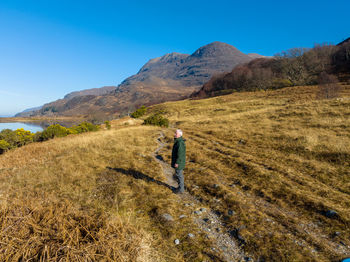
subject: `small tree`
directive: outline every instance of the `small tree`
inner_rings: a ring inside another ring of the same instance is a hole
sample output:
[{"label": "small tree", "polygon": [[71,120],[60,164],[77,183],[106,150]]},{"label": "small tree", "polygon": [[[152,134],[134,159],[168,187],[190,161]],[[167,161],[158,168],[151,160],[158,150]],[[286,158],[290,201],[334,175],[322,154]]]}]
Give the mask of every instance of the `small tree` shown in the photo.
[{"label": "small tree", "polygon": [[6,151],[11,148],[10,144],[6,141],[4,140],[0,140],[0,154],[4,153]]},{"label": "small tree", "polygon": [[321,72],[318,78],[318,84],[319,88],[317,96],[320,99],[329,99],[339,97],[339,94],[341,89],[338,83],[338,80],[336,76],[328,74],[325,72]]},{"label": "small tree", "polygon": [[163,116],[159,114],[155,114],[145,119],[143,124],[148,125],[154,125],[158,126],[167,127],[169,126],[169,121],[168,119],[163,117]]},{"label": "small tree", "polygon": [[58,124],[54,124],[56,125],[51,125],[41,133],[41,138],[43,141],[54,138],[55,137],[63,137],[68,135],[68,134],[72,133],[69,129]]},{"label": "small tree", "polygon": [[[0,133],[0,140],[6,141],[6,143],[10,146],[6,148],[8,149],[18,147],[25,145],[29,143],[33,142],[34,134],[29,131],[27,131],[22,128],[21,128],[14,131],[9,129],[2,130]],[[2,141],[3,145],[5,144]]]},{"label": "small tree", "polygon": [[81,123],[77,126],[72,126],[69,130],[72,134],[76,134],[81,133],[93,131],[98,131],[100,127],[99,125],[95,125],[86,121]]},{"label": "small tree", "polygon": [[33,141],[34,142],[42,142],[43,141],[42,136],[42,132],[38,131],[34,134]]},{"label": "small tree", "polygon": [[10,129],[5,129],[0,132],[0,140],[4,140],[5,141],[9,144],[10,144],[11,148],[17,146],[17,139],[16,132]]},{"label": "small tree", "polygon": [[142,116],[146,113],[147,109],[145,106],[142,106],[139,108],[130,115],[132,118],[138,118]]},{"label": "small tree", "polygon": [[111,127],[110,121],[106,120],[108,121],[105,121],[105,125],[108,130],[112,128]]},{"label": "small tree", "polygon": [[16,142],[17,146],[22,146],[29,143],[33,142],[34,134],[29,131],[25,130],[22,128],[15,130],[16,136]]},{"label": "small tree", "polygon": [[287,79],[275,78],[277,79],[273,79],[272,84],[272,88],[275,89],[287,87],[289,87],[293,85],[291,81]]}]

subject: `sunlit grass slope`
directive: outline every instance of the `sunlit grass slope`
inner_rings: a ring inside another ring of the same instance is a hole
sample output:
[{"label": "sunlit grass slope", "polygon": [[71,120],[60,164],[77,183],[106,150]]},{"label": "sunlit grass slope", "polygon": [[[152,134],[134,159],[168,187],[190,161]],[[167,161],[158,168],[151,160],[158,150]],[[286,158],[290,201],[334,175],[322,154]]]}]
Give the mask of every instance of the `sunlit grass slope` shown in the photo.
[{"label": "sunlit grass slope", "polygon": [[[167,145],[160,154],[169,162],[174,128],[182,128],[187,142],[187,166],[185,170],[185,181],[188,191],[202,201],[203,205],[216,212],[234,238],[239,235],[242,246],[248,254],[256,260],[264,261],[328,261],[338,259],[350,253],[350,200],[350,129],[350,86],[344,86],[343,99],[315,100],[316,87],[297,87],[268,92],[242,93],[202,100],[188,100],[155,105],[147,113],[161,112],[168,117],[173,128],[163,129],[139,125],[140,121],[126,120],[112,121],[112,129],[55,139],[46,142],[31,144],[0,155],[0,261],[220,261],[221,257],[212,252],[211,240],[201,234],[192,219],[191,210],[183,205],[179,196],[175,195],[161,183],[166,181],[162,171],[152,155],[157,147],[156,139],[161,131],[165,132]],[[165,221],[162,216],[167,213],[173,217],[175,221]],[[328,210],[333,210],[337,213],[332,217],[326,216]],[[191,240],[186,237],[189,232],[197,236]],[[180,239],[180,245],[173,244],[176,238]],[[187,217],[178,219],[184,213]]]},{"label": "sunlit grass slope", "polygon": [[[210,242],[197,233],[190,217],[182,218],[180,223],[178,217],[186,212],[169,189],[150,180],[165,181],[162,171],[152,155],[157,146],[156,139],[159,134],[159,129],[153,127],[120,125],[115,121],[113,129],[55,139],[46,142],[32,144],[8,152],[0,156],[0,206],[0,261],[136,261],[200,261],[211,256]],[[161,216],[167,213],[173,216],[174,221],[164,221]],[[174,248],[174,238],[180,239],[182,244],[178,248]],[[188,240],[186,237],[189,232],[196,233],[197,238]],[[134,120],[125,123],[135,124]]]},{"label": "sunlit grass slope", "polygon": [[[228,228],[236,230],[245,241],[244,249],[258,257],[267,261],[325,261],[336,260],[350,254],[350,86],[343,86],[342,99],[316,100],[317,87],[296,87],[266,92],[242,93],[202,100],[190,100],[153,106],[150,113],[158,111],[164,112],[174,127],[182,128],[187,139],[188,159],[186,174],[186,185],[191,193],[204,201],[214,210],[219,211]],[[167,136],[169,144],[164,156],[169,161],[172,133],[169,129]],[[235,211],[234,215],[228,215],[228,209]]]}]

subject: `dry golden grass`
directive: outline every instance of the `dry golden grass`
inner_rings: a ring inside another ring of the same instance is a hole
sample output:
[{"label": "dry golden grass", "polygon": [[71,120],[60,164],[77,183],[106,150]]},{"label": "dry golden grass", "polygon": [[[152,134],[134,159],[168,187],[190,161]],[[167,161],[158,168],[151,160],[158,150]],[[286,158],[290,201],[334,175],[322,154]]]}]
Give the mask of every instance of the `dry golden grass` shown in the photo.
[{"label": "dry golden grass", "polygon": [[[246,241],[245,250],[254,254],[255,258],[264,258],[268,261],[325,261],[336,260],[350,254],[350,90],[349,86],[343,86],[342,99],[316,100],[317,87],[296,87],[267,92],[241,93],[201,100],[190,100],[153,106],[151,112],[163,111],[175,128],[183,128],[187,141],[189,163],[185,171],[188,190],[194,195],[204,200],[212,209],[221,212],[228,229],[243,228],[239,231]],[[169,161],[172,131],[167,132],[168,144],[164,157]],[[331,219],[325,216],[327,210],[335,210],[339,216]],[[233,216],[226,215],[229,208],[237,213]]]},{"label": "dry golden grass", "polygon": [[[41,143],[35,143],[8,152],[0,156],[1,205],[0,234],[0,261],[34,260],[43,261],[182,261],[187,260],[200,261],[210,255],[209,241],[199,236],[194,240],[185,239],[189,229],[193,232],[196,227],[190,218],[184,218],[179,222],[178,217],[185,212],[177,197],[166,187],[147,181],[147,178],[162,181],[166,179],[152,155],[157,146],[156,139],[160,129],[143,126],[120,126],[116,120],[113,124],[115,129],[59,138]],[[174,222],[164,222],[161,217],[166,212],[176,218]],[[174,248],[174,238],[182,239],[182,247]]]},{"label": "dry golden grass", "polygon": [[[185,181],[188,191],[202,201],[204,205],[219,213],[228,230],[236,228],[247,243],[242,247],[256,259],[260,258],[266,261],[328,261],[338,259],[350,253],[350,204],[349,200],[350,188],[350,121],[350,86],[343,86],[342,99],[324,100],[315,100],[316,87],[296,87],[266,92],[242,93],[202,100],[188,100],[161,104],[152,107],[149,112],[162,111],[170,119],[172,128],[183,128],[187,144],[187,166],[185,170]],[[199,232],[191,217],[190,211],[183,206],[179,197],[156,181],[164,182],[165,178],[158,164],[151,155],[157,147],[156,139],[161,129],[139,125],[141,121],[125,119],[112,121],[112,129],[55,139],[46,142],[31,144],[0,155],[0,261],[206,261],[221,261],[211,251],[211,241]],[[169,162],[173,138],[173,129],[164,129],[166,146],[162,151],[162,156]],[[328,210],[334,210],[339,214],[334,218],[327,218],[323,213]],[[174,218],[173,222],[162,221],[163,213],[170,213]],[[197,234],[196,238],[190,240],[185,237],[189,232]],[[180,238],[181,245],[173,245],[174,238]],[[228,209],[236,211],[232,217],[227,214]],[[188,215],[180,222],[177,218],[182,214]]]}]

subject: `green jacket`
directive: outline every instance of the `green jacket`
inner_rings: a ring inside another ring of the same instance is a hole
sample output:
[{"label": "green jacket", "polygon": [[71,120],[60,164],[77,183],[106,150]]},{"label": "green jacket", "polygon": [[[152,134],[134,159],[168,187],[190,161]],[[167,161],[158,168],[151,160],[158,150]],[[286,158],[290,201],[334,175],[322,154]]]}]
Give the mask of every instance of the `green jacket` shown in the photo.
[{"label": "green jacket", "polygon": [[174,138],[174,144],[172,150],[172,156],[171,167],[175,168],[175,163],[176,164],[178,164],[178,167],[175,169],[177,169],[181,170],[185,168],[186,154],[186,149],[185,140],[181,137],[177,138]]}]

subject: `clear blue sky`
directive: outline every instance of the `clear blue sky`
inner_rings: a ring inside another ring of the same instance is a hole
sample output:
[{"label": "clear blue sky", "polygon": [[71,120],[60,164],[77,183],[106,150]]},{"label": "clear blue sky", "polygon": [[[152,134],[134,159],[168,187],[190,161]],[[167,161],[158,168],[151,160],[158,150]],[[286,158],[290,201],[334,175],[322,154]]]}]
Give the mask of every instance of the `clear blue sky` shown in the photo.
[{"label": "clear blue sky", "polygon": [[140,67],[150,59],[170,52],[193,53],[197,48],[214,41],[221,41],[233,45],[245,53],[258,53],[264,55],[272,55],[283,50],[294,47],[311,47],[316,43],[330,42],[335,44],[350,36],[349,0],[317,1],[312,0],[276,1],[232,1],[218,0],[214,1],[196,0],[159,1],[149,0],[145,1],[67,0],[0,0],[0,115],[10,115],[31,107],[40,105],[61,98],[69,92],[108,85],[118,85],[122,80],[138,71]]}]

